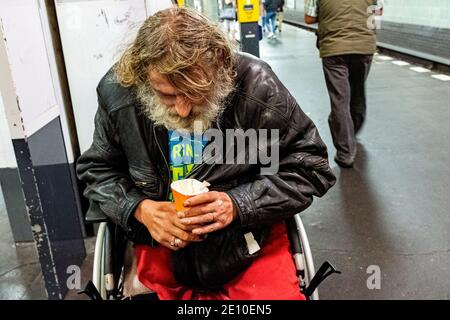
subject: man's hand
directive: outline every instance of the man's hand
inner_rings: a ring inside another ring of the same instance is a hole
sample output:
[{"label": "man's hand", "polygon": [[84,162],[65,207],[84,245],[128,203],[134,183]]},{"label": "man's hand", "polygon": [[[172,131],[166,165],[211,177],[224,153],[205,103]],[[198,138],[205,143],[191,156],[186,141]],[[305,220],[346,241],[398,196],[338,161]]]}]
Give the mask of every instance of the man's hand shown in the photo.
[{"label": "man's hand", "polygon": [[191,233],[192,229],[199,227],[198,225],[186,225],[181,222],[177,215],[174,204],[170,202],[158,202],[150,200],[143,200],[138,206],[134,215],[138,221],[145,225],[149,231],[153,239],[162,245],[173,250],[177,250],[186,246],[189,242],[202,240],[201,236]]},{"label": "man's hand", "polygon": [[182,219],[180,221],[187,226],[200,225],[204,226],[193,228],[192,233],[200,235],[206,234],[218,230],[222,229],[229,225],[237,216],[236,209],[229,195],[223,192],[217,192],[213,191],[211,192],[207,192],[191,198],[185,201],[184,206],[189,208],[183,212],[178,212],[178,216]]},{"label": "man's hand", "polygon": [[306,15],[305,14],[304,19],[305,23],[308,24],[314,24],[319,22],[319,21],[318,17],[314,17]]}]

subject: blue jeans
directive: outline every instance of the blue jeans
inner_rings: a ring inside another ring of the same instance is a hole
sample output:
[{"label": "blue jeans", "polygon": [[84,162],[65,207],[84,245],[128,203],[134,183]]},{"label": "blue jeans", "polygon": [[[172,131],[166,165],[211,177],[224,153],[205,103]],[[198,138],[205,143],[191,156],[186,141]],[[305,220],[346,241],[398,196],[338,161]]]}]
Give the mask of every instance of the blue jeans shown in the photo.
[{"label": "blue jeans", "polygon": [[276,13],[275,11],[271,11],[266,13],[265,22],[266,20],[266,27],[269,32],[273,32],[275,31],[276,23]]}]

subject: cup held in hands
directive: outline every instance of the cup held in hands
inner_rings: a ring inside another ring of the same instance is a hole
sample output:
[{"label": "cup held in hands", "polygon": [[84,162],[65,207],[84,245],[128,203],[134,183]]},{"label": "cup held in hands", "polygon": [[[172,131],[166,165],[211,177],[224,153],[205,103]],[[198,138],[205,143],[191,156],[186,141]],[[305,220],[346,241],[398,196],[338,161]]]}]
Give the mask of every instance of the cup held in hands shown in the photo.
[{"label": "cup held in hands", "polygon": [[207,182],[201,182],[195,179],[185,179],[183,180],[179,180],[172,183],[171,187],[176,209],[178,211],[183,211],[186,209],[183,204],[188,199],[195,196],[209,191],[208,186],[211,185]]}]

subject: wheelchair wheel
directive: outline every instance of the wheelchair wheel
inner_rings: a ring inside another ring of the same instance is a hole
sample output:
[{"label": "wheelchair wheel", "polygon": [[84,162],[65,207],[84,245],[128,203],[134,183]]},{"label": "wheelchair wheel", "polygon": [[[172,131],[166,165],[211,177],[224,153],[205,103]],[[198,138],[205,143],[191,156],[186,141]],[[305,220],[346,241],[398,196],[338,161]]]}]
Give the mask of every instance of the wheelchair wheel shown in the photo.
[{"label": "wheelchair wheel", "polygon": [[[305,271],[305,276],[307,285],[309,285],[316,272],[315,273],[315,269],[311,250],[308,238],[303,224],[301,220],[300,215],[296,215],[295,220],[299,231],[299,235],[302,247],[303,247]],[[309,298],[312,300],[319,300],[319,296],[318,289],[316,289]]]},{"label": "wheelchair wheel", "polygon": [[[112,261],[107,258],[112,256],[112,243],[114,242],[111,237],[111,232],[107,222],[102,222],[99,226],[96,240],[93,267],[92,281],[95,286],[104,300],[120,298],[123,279],[122,272],[114,277],[114,271],[111,267]],[[299,214],[294,216],[294,219],[287,220],[288,234],[291,242],[291,246],[300,286],[303,293],[310,284],[315,274],[315,269],[311,250],[305,229]],[[310,300],[319,300],[319,294],[317,289],[306,298]]]},{"label": "wheelchair wheel", "polygon": [[94,256],[92,282],[103,300],[118,299],[122,299],[123,279],[123,264],[122,257],[124,247],[121,245],[120,241],[121,237],[117,233],[116,227],[114,224],[107,222],[102,222],[99,226],[96,240]]},{"label": "wheelchair wheel", "polygon": [[105,252],[104,248],[105,244],[106,222],[102,222],[99,226],[97,234],[96,242],[95,246],[93,266],[93,274],[92,272],[93,283],[101,295],[102,299],[106,299],[105,279],[104,272],[104,266]]},{"label": "wheelchair wheel", "polygon": [[[312,255],[309,243],[305,229],[299,214],[296,214],[293,219],[287,220],[288,232],[293,253],[293,257],[295,264],[301,290],[304,294],[315,274],[315,269]],[[318,290],[316,290],[306,298],[312,300],[318,300],[319,298]]]}]

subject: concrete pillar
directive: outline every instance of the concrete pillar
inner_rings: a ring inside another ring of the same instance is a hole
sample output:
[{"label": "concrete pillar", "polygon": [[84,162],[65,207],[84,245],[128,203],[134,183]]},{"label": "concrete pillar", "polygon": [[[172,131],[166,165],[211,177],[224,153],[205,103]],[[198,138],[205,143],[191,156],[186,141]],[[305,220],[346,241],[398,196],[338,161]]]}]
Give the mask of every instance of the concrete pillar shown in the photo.
[{"label": "concrete pillar", "polygon": [[74,161],[73,136],[68,124],[70,118],[65,107],[63,88],[63,78],[58,67],[57,45],[53,35],[45,0],[32,1],[24,0],[1,0],[0,5],[0,17],[2,34],[0,40],[0,90],[18,169],[26,210],[37,249],[46,288],[49,299],[62,299],[68,290],[66,283],[69,267],[80,266],[85,256],[85,250],[83,238],[83,225],[77,187],[73,174]]},{"label": "concrete pillar", "polygon": [[26,209],[22,188],[11,138],[8,127],[8,121],[6,117],[2,95],[0,93],[0,183],[11,229],[14,240],[15,243],[33,241],[30,225]]}]

